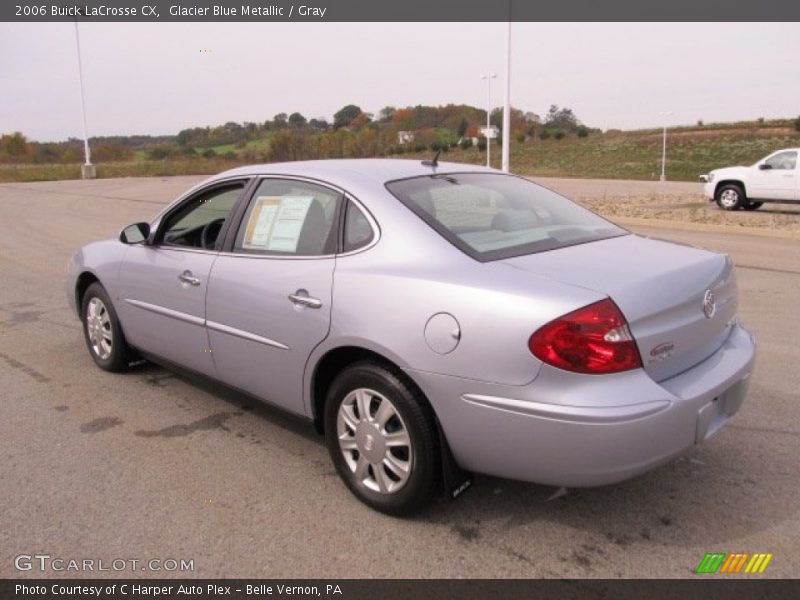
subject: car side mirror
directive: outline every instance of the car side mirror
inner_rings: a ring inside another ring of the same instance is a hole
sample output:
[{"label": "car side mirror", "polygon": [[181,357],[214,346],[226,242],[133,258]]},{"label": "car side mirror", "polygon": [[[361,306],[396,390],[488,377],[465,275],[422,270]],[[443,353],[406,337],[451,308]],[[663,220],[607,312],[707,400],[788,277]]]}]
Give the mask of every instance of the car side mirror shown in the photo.
[{"label": "car side mirror", "polygon": [[766,163],[761,163],[758,168],[761,170],[769,170],[773,168],[771,165]]},{"label": "car side mirror", "polygon": [[141,244],[146,242],[150,234],[150,227],[148,223],[144,222],[140,222],[127,226],[120,232],[119,239],[123,244]]}]

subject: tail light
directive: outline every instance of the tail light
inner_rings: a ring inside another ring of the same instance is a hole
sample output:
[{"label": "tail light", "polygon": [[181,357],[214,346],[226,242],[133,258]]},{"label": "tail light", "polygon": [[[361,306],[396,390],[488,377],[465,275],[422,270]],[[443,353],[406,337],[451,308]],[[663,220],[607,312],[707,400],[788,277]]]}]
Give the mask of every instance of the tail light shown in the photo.
[{"label": "tail light", "polygon": [[553,320],[536,331],[529,340],[529,349],[536,357],[548,364],[570,371],[588,374],[599,374],[614,373],[642,367],[641,359],[624,315],[612,300],[605,299]]}]

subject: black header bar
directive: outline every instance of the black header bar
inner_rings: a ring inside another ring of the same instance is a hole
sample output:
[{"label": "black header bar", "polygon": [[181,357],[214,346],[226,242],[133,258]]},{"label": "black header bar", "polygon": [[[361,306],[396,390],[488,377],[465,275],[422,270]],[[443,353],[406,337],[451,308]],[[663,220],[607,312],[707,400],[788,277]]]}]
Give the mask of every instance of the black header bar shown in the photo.
[{"label": "black header bar", "polygon": [[14,0],[4,0],[0,5],[0,22],[54,22],[71,20],[113,22],[503,22],[507,21],[532,22],[777,22],[800,21],[800,2],[794,0],[522,0],[311,0],[307,3],[281,0],[208,1],[142,0],[91,0],[82,2]]},{"label": "black header bar", "polygon": [[0,580],[0,597],[4,599],[69,600],[92,598],[105,600],[182,599],[208,600],[213,599],[250,600],[256,599],[317,600],[419,600],[425,598],[468,600],[489,599],[599,599],[607,600],[642,599],[655,600],[680,598],[684,600],[751,599],[763,600],[797,598],[800,592],[800,580],[736,579],[718,578],[714,576],[698,576],[687,580],[375,580],[273,580],[227,579],[209,580],[165,579],[158,580],[104,579],[30,579]]}]

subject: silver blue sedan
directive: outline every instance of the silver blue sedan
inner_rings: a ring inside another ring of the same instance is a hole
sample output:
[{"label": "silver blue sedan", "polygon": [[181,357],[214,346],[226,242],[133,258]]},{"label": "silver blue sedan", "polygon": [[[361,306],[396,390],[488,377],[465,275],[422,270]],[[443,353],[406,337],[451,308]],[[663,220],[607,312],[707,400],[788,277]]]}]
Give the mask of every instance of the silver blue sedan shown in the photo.
[{"label": "silver blue sedan", "polygon": [[726,255],[637,236],[526,179],[475,166],[404,160],[333,160],[252,166],[227,171],[196,186],[147,223],[128,225],[116,239],[88,244],[76,253],[69,264],[68,295],[81,320],[89,352],[99,368],[119,372],[141,357],[212,378],[311,421],[324,436],[332,461],[347,486],[360,500],[381,511],[398,514],[413,510],[443,491],[457,495],[477,473],[560,486],[594,486],[617,482],[652,469],[712,436],[742,405],[754,361],[755,340],[738,322],[734,266]]}]

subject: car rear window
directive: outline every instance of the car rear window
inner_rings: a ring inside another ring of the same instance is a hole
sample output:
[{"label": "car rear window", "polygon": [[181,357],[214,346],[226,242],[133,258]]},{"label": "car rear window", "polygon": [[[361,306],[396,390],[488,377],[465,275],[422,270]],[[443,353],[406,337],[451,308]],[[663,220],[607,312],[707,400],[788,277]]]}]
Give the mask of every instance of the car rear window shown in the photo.
[{"label": "car rear window", "polygon": [[438,174],[389,182],[386,186],[390,192],[440,234],[465,253],[482,262],[541,252],[628,234],[627,230],[621,228],[554,192],[520,177],[487,173],[462,173],[458,174]]}]

